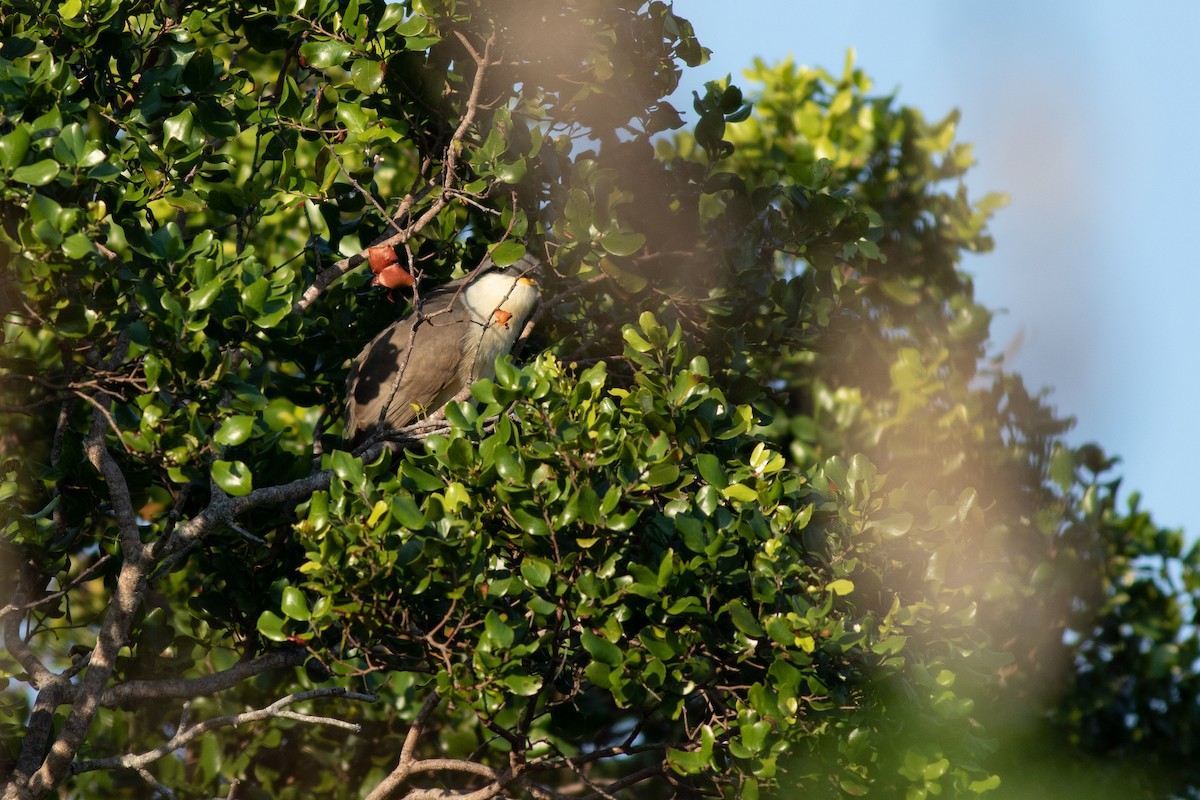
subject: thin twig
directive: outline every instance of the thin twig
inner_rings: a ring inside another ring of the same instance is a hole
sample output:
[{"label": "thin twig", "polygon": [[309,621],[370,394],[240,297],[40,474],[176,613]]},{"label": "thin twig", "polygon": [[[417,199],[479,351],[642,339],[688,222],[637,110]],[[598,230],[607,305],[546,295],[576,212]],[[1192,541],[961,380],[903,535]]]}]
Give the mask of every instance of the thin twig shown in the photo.
[{"label": "thin twig", "polygon": [[322,724],[332,724],[358,732],[359,726],[344,721],[326,717],[313,717],[288,711],[288,706],[321,697],[340,697],[368,702],[376,700],[376,696],[349,691],[339,687],[327,687],[295,693],[284,697],[264,708],[236,714],[217,717],[189,726],[184,719],[175,734],[165,743],[159,747],[144,753],[81,761],[74,764],[72,770],[74,774],[103,769],[128,768],[142,768],[186,745],[205,733],[223,727],[235,726],[272,718],[286,718]]},{"label": "thin twig", "polygon": [[64,596],[84,582],[90,579],[91,575],[111,559],[112,554],[104,554],[77,576],[66,586],[61,590],[48,594],[37,600],[18,605],[10,603],[0,609],[0,619],[11,613],[21,614],[45,604],[53,602]]}]

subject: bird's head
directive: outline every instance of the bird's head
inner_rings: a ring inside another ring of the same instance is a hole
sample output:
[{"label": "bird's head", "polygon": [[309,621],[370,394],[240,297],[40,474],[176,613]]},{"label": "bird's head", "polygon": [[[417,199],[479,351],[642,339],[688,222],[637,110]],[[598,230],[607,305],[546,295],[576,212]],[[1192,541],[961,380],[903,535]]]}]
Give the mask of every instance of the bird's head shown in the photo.
[{"label": "bird's head", "polygon": [[521,325],[529,317],[540,296],[537,280],[539,264],[528,256],[512,265],[503,268],[492,266],[482,271],[474,277],[463,292],[464,304],[474,320],[486,325],[498,322],[507,325],[514,317]]}]

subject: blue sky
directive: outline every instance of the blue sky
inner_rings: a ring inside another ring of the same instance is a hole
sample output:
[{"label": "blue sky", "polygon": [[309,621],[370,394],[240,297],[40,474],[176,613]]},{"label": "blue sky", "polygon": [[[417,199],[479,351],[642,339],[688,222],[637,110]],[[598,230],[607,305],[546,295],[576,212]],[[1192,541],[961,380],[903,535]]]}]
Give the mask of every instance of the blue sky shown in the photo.
[{"label": "blue sky", "polygon": [[1158,523],[1200,534],[1200,503],[1193,501],[1200,445],[1200,280],[1194,238],[1200,227],[1200,43],[1200,2],[1153,0],[1136,4],[1112,0],[1015,0],[987,3],[958,0],[756,0],[737,7],[711,0],[675,0],[674,11],[694,23],[699,40],[714,52],[708,65],[685,71],[682,98],[707,81],[733,74],[736,83],[755,55],[771,63],[791,55],[797,62],[839,73],[849,47],[880,93],[898,91],[899,102],[920,108],[930,120],[961,108],[960,140],[974,142],[977,165],[966,178],[972,197],[1003,190],[1013,199],[990,226],[997,246],[991,254],[969,257],[964,267],[976,277],[977,297],[990,308],[1003,310],[992,326],[994,352],[1022,339],[1011,365],[1032,388],[1048,387],[1057,410],[1078,420],[1068,440],[1076,444],[1093,440],[1121,459],[1124,494],[1137,489]]}]

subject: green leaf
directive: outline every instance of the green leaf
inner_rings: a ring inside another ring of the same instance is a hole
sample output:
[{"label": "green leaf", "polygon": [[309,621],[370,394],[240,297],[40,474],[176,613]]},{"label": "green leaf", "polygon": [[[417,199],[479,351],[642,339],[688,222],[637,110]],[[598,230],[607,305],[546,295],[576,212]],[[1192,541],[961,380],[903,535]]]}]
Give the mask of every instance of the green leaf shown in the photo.
[{"label": "green leaf", "polygon": [[234,446],[245,442],[252,434],[255,421],[255,417],[244,415],[239,415],[228,418],[224,421],[214,437],[214,441],[219,444]]},{"label": "green leaf", "polygon": [[622,333],[624,339],[627,345],[635,351],[639,353],[646,353],[653,349],[653,345],[642,337],[632,326],[626,326]]},{"label": "green leaf", "polygon": [[329,465],[342,482],[358,487],[363,481],[364,477],[362,461],[348,452],[340,450],[336,450],[329,454]]},{"label": "green leaf", "polygon": [[760,638],[766,635],[758,620],[746,607],[741,601],[735,600],[727,604],[730,615],[735,627],[740,631],[751,637]]},{"label": "green leaf", "polygon": [[426,523],[425,516],[411,496],[404,494],[394,494],[390,501],[392,517],[400,524],[410,530],[422,530]]},{"label": "green leaf", "polygon": [[516,184],[521,182],[524,178],[527,172],[527,165],[525,159],[521,158],[514,162],[499,164],[493,173],[501,182],[508,184]]},{"label": "green leaf", "polygon": [[384,79],[384,68],[382,62],[360,57],[354,61],[351,71],[353,85],[361,92],[365,94],[373,94],[380,88]]},{"label": "green leaf", "polygon": [[55,161],[50,159],[45,159],[17,168],[11,173],[14,181],[35,186],[44,186],[56,178],[60,170],[59,164]]},{"label": "green leaf", "polygon": [[285,586],[282,593],[281,609],[288,618],[302,622],[310,620],[311,614],[305,594],[294,586]]},{"label": "green leaf", "polygon": [[540,677],[531,675],[508,675],[502,681],[515,695],[525,697],[531,697],[537,694],[540,690],[542,686],[542,680]]},{"label": "green leaf", "polygon": [[611,642],[585,629],[581,636],[581,642],[584,648],[597,662],[611,666],[619,666],[623,660],[623,655],[621,649]]},{"label": "green leaf", "polygon": [[647,240],[644,234],[636,232],[628,232],[610,231],[601,236],[600,243],[605,251],[612,255],[621,257],[630,255],[640,250]]},{"label": "green leaf", "polygon": [[685,750],[669,748],[667,752],[667,762],[673,769],[682,774],[696,774],[712,767],[712,754],[715,736],[710,726],[704,725],[701,729],[701,741],[699,747],[694,750]]},{"label": "green leaf", "polygon": [[[416,14],[406,20],[397,23],[393,23],[396,33],[405,37],[416,36],[426,31],[428,27],[429,21],[427,17],[421,14]],[[404,10],[404,6],[400,4],[389,4],[388,9],[389,13],[393,8],[397,10],[398,14],[402,15]],[[385,11],[384,20],[388,21],[388,13]],[[383,29],[383,24],[380,25],[381,29]]]},{"label": "green leaf", "polygon": [[851,593],[854,589],[854,584],[851,580],[842,578],[834,580],[826,585],[826,590],[831,592],[836,595],[841,596]]},{"label": "green leaf", "polygon": [[552,566],[550,562],[532,557],[527,557],[522,560],[520,570],[522,575],[530,585],[539,588],[547,586],[552,575]]},{"label": "green leaf", "polygon": [[485,634],[483,641],[489,644],[492,649],[504,650],[510,647],[513,643],[515,636],[514,630],[502,620],[495,610],[488,612],[484,620]]},{"label": "green leaf", "polygon": [[220,280],[214,279],[206,283],[188,294],[188,306],[190,311],[199,311],[207,308],[212,305],[220,294],[224,284]]},{"label": "green leaf", "polygon": [[871,519],[865,527],[877,530],[883,536],[887,538],[898,538],[907,534],[914,524],[914,516],[911,512],[901,511],[883,519]]},{"label": "green leaf", "polygon": [[725,497],[743,502],[749,503],[758,501],[758,493],[752,488],[744,484],[738,483],[727,486],[722,489],[722,493]]},{"label": "green leaf", "polygon": [[330,39],[315,41],[310,41],[301,46],[300,52],[308,67],[323,70],[330,67],[341,65],[349,58],[353,51],[351,46],[343,42]]},{"label": "green leaf", "polygon": [[289,637],[285,631],[286,621],[271,611],[268,610],[261,613],[257,621],[256,626],[257,631],[270,641],[279,642],[287,641]]},{"label": "green leaf", "polygon": [[511,512],[518,525],[527,533],[534,536],[545,537],[550,535],[550,529],[543,518],[539,515],[533,514],[523,508],[518,507],[512,509]]},{"label": "green leaf", "polygon": [[525,470],[523,465],[512,448],[506,445],[499,445],[494,449],[495,466],[500,477],[509,482],[524,482],[525,476]]},{"label": "green leaf", "polygon": [[526,248],[523,243],[512,240],[506,240],[490,248],[489,254],[493,262],[499,267],[506,267],[516,263],[526,255]]},{"label": "green leaf", "polygon": [[76,233],[65,238],[62,244],[63,253],[73,260],[80,260],[95,252],[95,247],[91,239],[85,233]]},{"label": "green leaf", "polygon": [[727,476],[719,458],[709,453],[702,453],[696,457],[697,468],[700,475],[705,481],[719,489],[724,489],[729,485]]},{"label": "green leaf", "polygon": [[185,148],[189,150],[196,149],[200,144],[198,135],[195,131],[193,109],[190,105],[177,114],[163,121],[163,135],[164,145],[168,145],[173,142],[178,142]]},{"label": "green leaf", "polygon": [[212,477],[219,487],[228,494],[232,496],[247,496],[252,490],[252,476],[247,466],[242,461],[230,461],[218,460],[213,463],[212,470]]},{"label": "green leaf", "polygon": [[28,150],[31,142],[30,132],[26,125],[17,125],[11,132],[0,138],[0,164],[7,170],[11,171],[19,166]]},{"label": "green leaf", "polygon": [[349,102],[340,102],[337,107],[336,112],[337,117],[351,133],[361,134],[365,131],[370,120],[366,110],[362,106]]},{"label": "green leaf", "polygon": [[985,779],[974,781],[969,785],[969,790],[974,793],[979,794],[996,789],[1001,785],[1001,777],[998,775],[992,775]]}]

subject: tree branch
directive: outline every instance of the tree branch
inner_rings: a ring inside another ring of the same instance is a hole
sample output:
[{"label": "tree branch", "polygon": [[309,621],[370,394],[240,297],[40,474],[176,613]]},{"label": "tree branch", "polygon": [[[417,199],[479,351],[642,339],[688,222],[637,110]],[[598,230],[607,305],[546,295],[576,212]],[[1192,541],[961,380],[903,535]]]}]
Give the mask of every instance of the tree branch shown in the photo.
[{"label": "tree branch", "polygon": [[3,618],[14,612],[20,614],[38,607],[55,601],[65,596],[71,591],[91,578],[92,574],[111,559],[111,554],[104,554],[72,580],[67,586],[55,592],[46,595],[35,601],[29,601],[19,605],[10,603],[0,609],[0,618]]},{"label": "tree branch", "polygon": [[177,731],[168,741],[156,749],[137,755],[132,754],[101,759],[94,759],[78,762],[73,767],[72,772],[76,774],[102,769],[127,768],[140,769],[186,745],[205,733],[218,728],[240,725],[271,718],[284,718],[321,724],[331,724],[356,732],[360,729],[358,725],[333,718],[312,716],[288,711],[287,707],[297,703],[321,697],[342,697],[370,702],[376,700],[375,696],[348,691],[340,687],[330,687],[295,693],[284,697],[264,708],[238,714],[217,717],[192,725],[187,724],[186,709]]},{"label": "tree branch", "polygon": [[402,747],[397,766],[375,787],[365,800],[383,800],[391,795],[410,776],[416,744],[429,718],[440,702],[440,694],[434,689],[425,701],[409,729]]},{"label": "tree branch", "polygon": [[225,670],[196,678],[182,679],[131,681],[106,689],[98,700],[103,707],[123,706],[151,700],[191,698],[211,695],[224,691],[249,678],[270,670],[303,665],[308,655],[304,649],[296,647],[267,653],[247,661],[243,661]]},{"label": "tree branch", "polygon": [[[109,680],[120,648],[126,643],[135,612],[143,598],[149,566],[148,547],[141,543],[129,489],[123,473],[104,443],[105,419],[97,410],[93,415],[86,451],[89,460],[104,478],[117,522],[123,562],[83,678],[78,685],[75,701],[55,740],[50,744],[51,731],[30,729],[23,742],[17,765],[5,786],[4,800],[34,800],[60,784],[70,772],[71,763],[83,742],[99,705],[98,700]],[[110,370],[123,360],[129,344],[129,335],[124,331],[118,338],[108,361],[99,366]],[[50,686],[36,704],[51,714],[61,697],[57,686]],[[106,395],[96,402],[107,408],[113,399]]]}]

